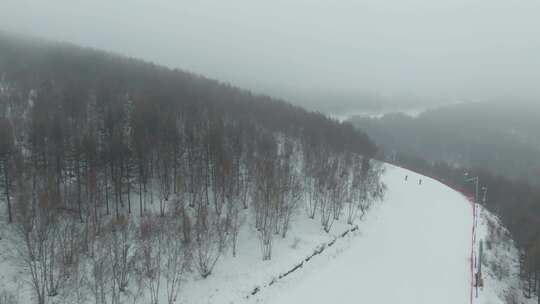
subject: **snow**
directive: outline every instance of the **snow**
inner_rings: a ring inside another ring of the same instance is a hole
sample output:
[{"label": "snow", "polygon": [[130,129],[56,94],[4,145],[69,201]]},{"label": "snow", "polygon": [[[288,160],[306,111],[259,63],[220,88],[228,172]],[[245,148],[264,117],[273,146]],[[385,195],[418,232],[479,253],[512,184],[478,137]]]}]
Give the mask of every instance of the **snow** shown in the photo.
[{"label": "snow", "polygon": [[[352,303],[360,301],[367,303],[408,303],[412,304],[431,303],[470,303],[470,256],[472,217],[472,209],[470,203],[460,194],[436,181],[399,168],[389,166],[384,177],[388,190],[385,201],[360,226],[361,235],[350,244],[350,248],[332,261],[323,265],[310,275],[293,277],[265,293],[256,301],[263,303],[331,303],[337,300],[341,303]],[[408,181],[403,180],[408,174]],[[422,184],[418,185],[421,177]]]},{"label": "snow", "polygon": [[338,222],[330,234],[323,233],[319,219],[311,220],[307,219],[303,210],[299,210],[297,220],[291,228],[286,239],[276,237],[273,249],[272,260],[268,261],[262,261],[262,257],[257,236],[255,231],[250,230],[253,225],[244,225],[240,235],[237,257],[232,257],[230,253],[220,259],[211,275],[206,279],[202,279],[195,272],[183,286],[184,293],[181,293],[180,302],[185,304],[206,303],[237,303],[245,300],[248,295],[257,287],[268,283],[273,279],[291,268],[297,263],[301,261],[319,245],[329,241],[342,231],[348,229],[348,225],[343,221]]},{"label": "snow", "polygon": [[508,231],[503,226],[498,218],[482,207],[478,205],[478,224],[475,247],[477,249],[481,240],[483,242],[484,252],[482,267],[482,275],[484,283],[484,287],[479,289],[477,298],[475,293],[474,303],[481,304],[493,304],[516,303],[528,304],[537,303],[537,299],[525,299],[522,286],[523,287],[519,278],[519,253]]},{"label": "snow", "polygon": [[[230,251],[221,257],[211,276],[202,280],[195,270],[185,278],[177,303],[193,304],[198,303],[259,303],[266,304],[311,303],[400,303],[407,304],[438,303],[470,303],[471,289],[471,234],[473,222],[471,203],[461,194],[434,180],[387,164],[383,179],[388,189],[383,202],[379,202],[358,224],[359,229],[343,238],[338,238],[335,244],[288,276],[269,286],[269,282],[286,272],[310,255],[322,244],[328,243],[350,227],[342,219],[335,224],[330,234],[324,233],[320,227],[320,221],[307,219],[303,210],[299,209],[287,238],[276,237],[274,244],[272,260],[262,262],[256,232],[252,230],[253,225],[243,225],[239,238],[237,257],[232,257]],[[492,243],[491,249],[485,248],[484,286],[474,303],[487,304],[506,303],[505,297],[511,290],[524,303],[517,274],[517,251],[509,237],[504,241]],[[7,289],[17,293],[20,303],[31,303],[29,290],[22,287],[22,279],[18,271],[0,258],[0,292]],[[490,228],[504,230],[495,217],[485,210],[480,208],[476,241],[488,239]],[[508,268],[508,274],[499,279],[491,267],[492,260]],[[259,293],[251,295],[254,288],[259,288]],[[164,297],[160,303],[165,303]]]}]

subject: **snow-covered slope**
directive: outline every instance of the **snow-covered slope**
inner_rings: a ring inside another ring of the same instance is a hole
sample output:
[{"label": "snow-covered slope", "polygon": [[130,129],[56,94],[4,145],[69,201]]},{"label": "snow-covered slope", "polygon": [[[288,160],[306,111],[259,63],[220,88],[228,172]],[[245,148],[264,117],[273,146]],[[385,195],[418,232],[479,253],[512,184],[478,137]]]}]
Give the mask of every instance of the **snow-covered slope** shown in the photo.
[{"label": "snow-covered slope", "polygon": [[[383,179],[388,188],[384,201],[377,204],[358,225],[358,229],[339,239],[322,253],[305,263],[305,259],[323,244],[329,243],[350,227],[343,221],[337,222],[330,234],[323,233],[317,220],[308,220],[301,209],[296,217],[294,228],[286,239],[276,239],[274,255],[271,261],[262,262],[256,241],[248,241],[256,236],[255,232],[248,229],[242,230],[238,257],[223,256],[212,275],[206,279],[201,279],[195,274],[186,277],[177,303],[264,303],[268,304],[309,303],[376,303],[387,304],[402,303],[407,304],[438,303],[466,304],[471,302],[471,234],[473,222],[471,203],[461,194],[434,180],[388,164]],[[485,241],[484,288],[479,291],[479,298],[473,298],[474,303],[508,303],[509,297],[514,297],[517,303],[525,303],[520,290],[517,263],[517,252],[508,234],[493,215],[482,209],[478,214],[476,239]],[[30,303],[30,291],[23,287],[19,274],[0,259],[0,289],[15,290],[20,303]],[[272,281],[304,260],[303,267],[270,285]],[[503,266],[502,276],[497,270],[495,264]],[[254,289],[259,291],[254,295],[250,295]]]},{"label": "snow-covered slope", "polygon": [[385,201],[372,213],[360,227],[361,234],[351,243],[350,248],[332,261],[319,265],[318,269],[307,275],[294,276],[261,294],[257,300],[266,303],[333,303],[337,301],[341,303],[404,303],[408,304],[435,303],[469,303],[471,286],[470,261],[472,218],[472,208],[467,199],[460,194],[436,181],[399,168],[389,166],[385,175],[384,180],[388,187]]},{"label": "snow-covered slope", "polygon": [[477,210],[478,226],[476,236],[477,241],[474,247],[479,248],[479,243],[483,241],[483,248],[482,275],[484,283],[484,287],[478,289],[478,298],[474,293],[474,303],[483,304],[496,304],[513,303],[527,304],[538,303],[536,298],[528,299],[524,297],[523,286],[519,276],[519,253],[514,243],[508,230],[507,231],[496,216],[480,206],[479,205]]}]

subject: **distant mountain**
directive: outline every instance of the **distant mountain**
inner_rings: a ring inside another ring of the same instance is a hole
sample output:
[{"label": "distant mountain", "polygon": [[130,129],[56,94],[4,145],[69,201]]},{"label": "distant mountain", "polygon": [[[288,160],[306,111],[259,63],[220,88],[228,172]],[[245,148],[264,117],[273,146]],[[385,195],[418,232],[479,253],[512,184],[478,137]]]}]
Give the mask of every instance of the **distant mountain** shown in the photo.
[{"label": "distant mountain", "polygon": [[424,112],[417,117],[412,117],[400,114],[389,114],[380,118],[356,117],[350,120],[356,126],[366,131],[380,146],[388,154],[396,153],[416,156],[432,161],[443,161],[452,165],[468,167],[488,168],[496,173],[514,178],[526,179],[533,183],[539,183],[540,171],[540,119],[540,104],[533,101],[492,102],[465,103],[441,107]]}]

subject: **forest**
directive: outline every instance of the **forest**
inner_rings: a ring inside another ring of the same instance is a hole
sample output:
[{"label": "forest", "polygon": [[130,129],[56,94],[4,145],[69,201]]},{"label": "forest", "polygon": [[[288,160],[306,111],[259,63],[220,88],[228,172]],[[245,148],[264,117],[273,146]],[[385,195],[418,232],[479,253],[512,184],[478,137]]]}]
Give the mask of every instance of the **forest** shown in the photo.
[{"label": "forest", "polygon": [[181,292],[181,283],[186,272],[197,272],[203,280],[210,275],[222,255],[237,255],[238,232],[245,225],[257,231],[261,260],[271,260],[273,239],[286,236],[297,215],[320,221],[321,232],[330,232],[335,220],[343,218],[353,225],[384,192],[384,187],[379,178],[383,168],[373,159],[378,149],[366,134],[352,126],[266,96],[259,95],[190,73],[91,49],[0,33],[0,162],[1,220],[6,227],[2,244],[8,258],[26,278],[37,303],[117,303],[142,301],[157,304],[164,292],[168,303],[174,303]]}]

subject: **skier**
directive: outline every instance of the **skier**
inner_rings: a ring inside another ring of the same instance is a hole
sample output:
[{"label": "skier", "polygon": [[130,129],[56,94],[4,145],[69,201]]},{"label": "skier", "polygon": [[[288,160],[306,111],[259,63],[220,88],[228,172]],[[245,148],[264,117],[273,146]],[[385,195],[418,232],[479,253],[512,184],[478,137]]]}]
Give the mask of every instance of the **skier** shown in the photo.
[{"label": "skier", "polygon": [[419,185],[423,184],[422,183],[422,179],[419,179]]},{"label": "skier", "polygon": [[409,180],[408,179],[408,175],[405,176],[405,181]]}]

